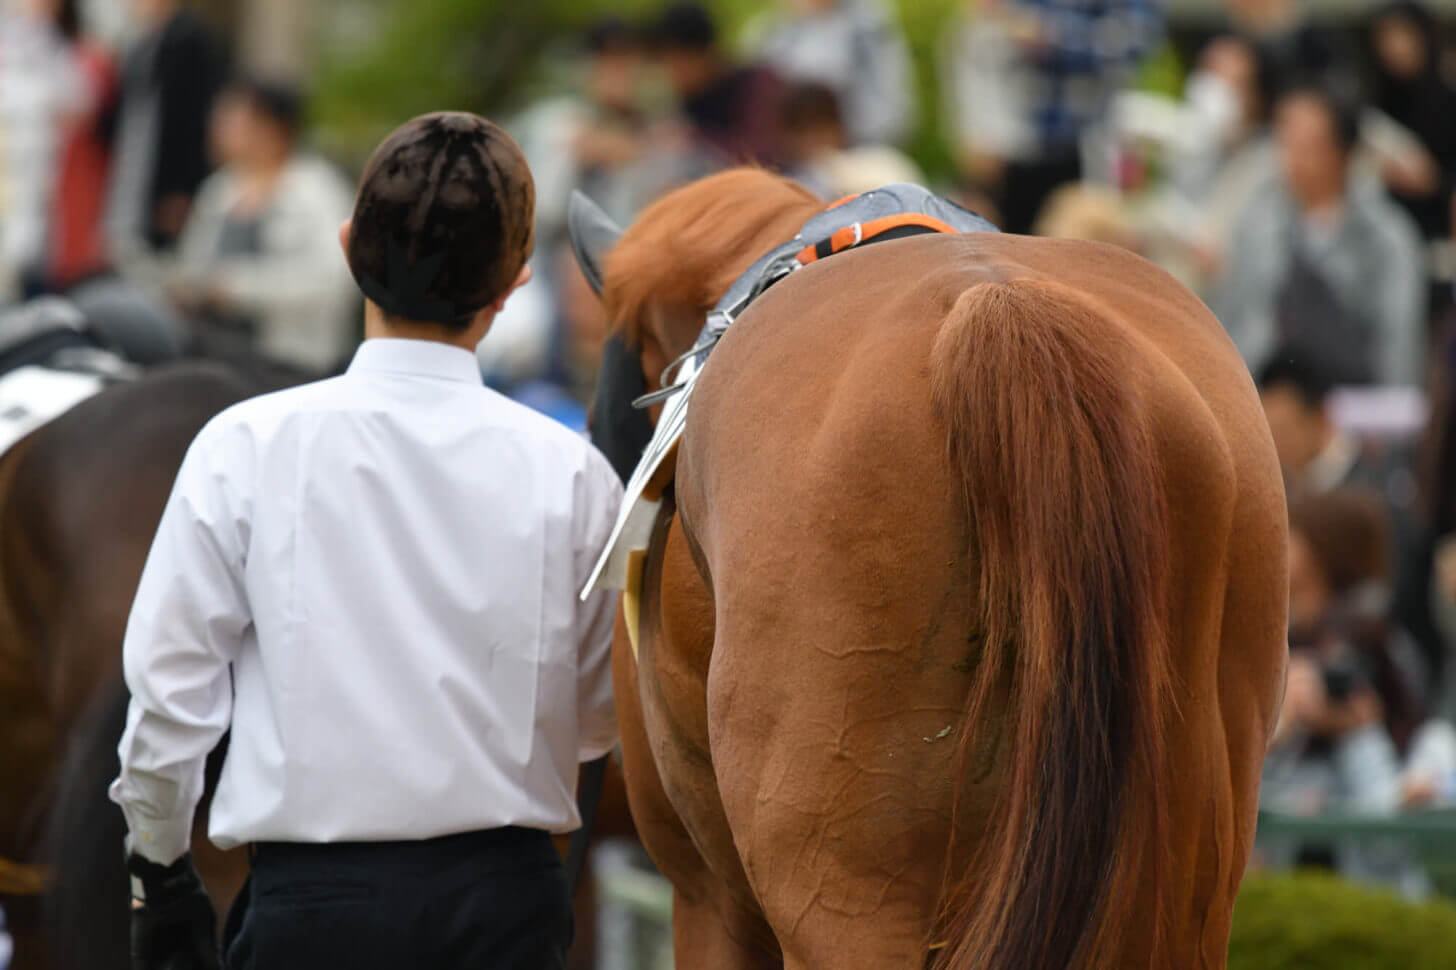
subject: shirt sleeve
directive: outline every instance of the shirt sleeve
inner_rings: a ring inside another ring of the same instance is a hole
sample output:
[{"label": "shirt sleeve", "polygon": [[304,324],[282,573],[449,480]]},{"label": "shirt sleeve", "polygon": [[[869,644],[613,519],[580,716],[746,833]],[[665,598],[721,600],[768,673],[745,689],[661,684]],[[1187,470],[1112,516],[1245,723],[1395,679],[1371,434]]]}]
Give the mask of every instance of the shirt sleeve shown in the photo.
[{"label": "shirt sleeve", "polygon": [[109,793],[124,813],[135,852],[161,864],[169,864],[188,850],[193,816],[202,792],[205,760],[231,722],[232,696],[229,667],[252,623],[242,578],[249,530],[244,488],[250,471],[247,446],[240,429],[220,434],[213,422],[197,437],[185,457],[156,533],[129,618],[123,648],[124,675],[132,697],[119,750],[121,770]]},{"label": "shirt sleeve", "polygon": [[[578,659],[578,696],[579,762],[594,760],[609,752],[617,743],[618,731],[611,677],[611,651],[618,596],[614,590],[599,590],[577,603]],[[577,507],[576,590],[584,588],[614,526],[623,493],[621,482],[606,460],[593,449],[578,481]]]}]

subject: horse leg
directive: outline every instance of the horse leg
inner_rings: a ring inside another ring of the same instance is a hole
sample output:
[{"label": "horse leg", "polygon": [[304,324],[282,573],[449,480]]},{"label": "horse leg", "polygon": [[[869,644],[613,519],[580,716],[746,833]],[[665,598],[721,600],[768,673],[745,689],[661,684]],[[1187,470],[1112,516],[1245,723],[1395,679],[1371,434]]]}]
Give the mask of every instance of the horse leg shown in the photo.
[{"label": "horse leg", "polygon": [[706,663],[712,647],[711,600],[691,560],[680,527],[674,527],[670,511],[659,525],[641,613],[640,656],[634,656],[621,612],[618,616],[613,661],[624,775],[633,818],[644,847],[673,886],[673,935],[676,966],[736,970],[778,970],[782,965],[775,938],[758,910],[738,862],[707,759],[705,695]]},{"label": "horse leg", "polygon": [[[786,967],[919,967],[935,944],[936,918],[950,850],[957,742],[970,680],[968,634],[973,582],[964,564],[963,528],[948,501],[943,509],[906,507],[924,494],[937,495],[934,471],[924,471],[924,489],[856,506],[854,514],[831,518],[818,514],[819,500],[786,482],[776,502],[757,495],[701,512],[684,497],[684,515],[691,525],[706,523],[704,555],[717,597],[717,625],[707,695],[712,762],[725,813],[753,891],[782,947]],[[979,818],[968,811],[961,831],[974,840]]]},{"label": "horse leg", "polygon": [[742,942],[766,931],[761,915],[744,912],[731,899],[694,897],[675,890],[673,898],[673,920],[674,964],[679,967],[725,968],[729,970],[781,970],[785,965],[780,958],[761,947]]}]

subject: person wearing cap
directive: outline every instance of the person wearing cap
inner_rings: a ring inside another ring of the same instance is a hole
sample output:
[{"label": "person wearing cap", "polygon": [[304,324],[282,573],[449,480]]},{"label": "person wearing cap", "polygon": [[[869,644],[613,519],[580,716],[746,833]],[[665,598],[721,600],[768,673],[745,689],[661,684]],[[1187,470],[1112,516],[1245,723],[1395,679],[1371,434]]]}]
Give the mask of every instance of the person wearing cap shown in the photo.
[{"label": "person wearing cap", "polygon": [[609,464],[584,439],[483,387],[472,352],[512,291],[528,280],[535,190],[520,150],[500,128],[474,115],[447,113],[415,118],[387,138],[366,166],[352,220],[340,230],[349,268],[366,298],[366,338],[344,375],[240,403],[209,422],[189,448],[162,518],[127,625],[123,664],[132,699],[111,795],[126,816],[133,897],[133,966],[174,969],[219,966],[213,911],[190,859],[189,834],[208,752],[232,729],[209,815],[209,838],[220,847],[249,846],[253,869],[224,930],[222,961],[231,970],[337,967],[556,968],[573,932],[564,872],[549,836],[579,825],[574,793],[579,763],[602,756],[617,740],[608,658],[615,603],[608,593],[577,598],[613,524],[622,489]]}]

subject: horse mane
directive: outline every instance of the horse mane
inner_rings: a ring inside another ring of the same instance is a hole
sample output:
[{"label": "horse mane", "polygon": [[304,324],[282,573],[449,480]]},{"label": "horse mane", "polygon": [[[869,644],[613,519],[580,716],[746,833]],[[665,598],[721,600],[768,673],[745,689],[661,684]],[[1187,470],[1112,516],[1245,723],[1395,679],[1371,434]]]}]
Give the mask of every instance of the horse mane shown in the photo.
[{"label": "horse mane", "polygon": [[623,334],[630,345],[640,345],[646,307],[653,303],[705,315],[748,267],[772,247],[791,238],[825,203],[804,186],[762,169],[744,167],[709,176],[668,193],[649,206],[629,228],[607,258],[603,300],[609,312],[611,332]]}]

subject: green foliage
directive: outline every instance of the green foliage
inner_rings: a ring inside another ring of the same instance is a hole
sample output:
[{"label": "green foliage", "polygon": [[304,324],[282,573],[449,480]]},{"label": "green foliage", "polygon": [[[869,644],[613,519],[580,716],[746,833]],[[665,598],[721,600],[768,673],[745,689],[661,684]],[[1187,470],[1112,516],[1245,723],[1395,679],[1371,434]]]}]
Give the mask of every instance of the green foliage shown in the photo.
[{"label": "green foliage", "polygon": [[966,5],[958,0],[898,0],[899,12],[914,62],[919,99],[919,125],[908,146],[910,153],[933,181],[948,178],[954,171],[953,150],[946,140],[946,109],[942,96],[941,85],[943,72],[941,66],[946,40],[946,30],[958,8]]},{"label": "green foliage", "polygon": [[1412,905],[1394,894],[1355,886],[1324,874],[1254,876],[1244,882],[1235,910],[1227,970],[1447,970],[1456,964],[1456,907],[1445,901]]},{"label": "green foliage", "polygon": [[[646,18],[666,4],[664,0],[355,0],[355,8],[372,24],[364,36],[325,36],[313,108],[325,145],[336,152],[356,157],[400,121],[426,111],[451,108],[504,116],[561,85],[561,55],[588,24],[606,14]],[[920,127],[911,144],[912,153],[932,174],[946,173],[951,157],[942,139],[939,88],[939,59],[944,25],[960,0],[897,0],[913,55],[920,98]],[[712,4],[726,38],[738,37],[747,24],[775,8],[774,0],[715,0]]]}]

